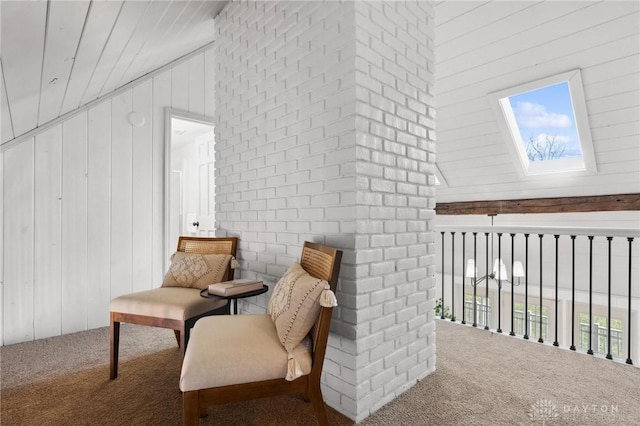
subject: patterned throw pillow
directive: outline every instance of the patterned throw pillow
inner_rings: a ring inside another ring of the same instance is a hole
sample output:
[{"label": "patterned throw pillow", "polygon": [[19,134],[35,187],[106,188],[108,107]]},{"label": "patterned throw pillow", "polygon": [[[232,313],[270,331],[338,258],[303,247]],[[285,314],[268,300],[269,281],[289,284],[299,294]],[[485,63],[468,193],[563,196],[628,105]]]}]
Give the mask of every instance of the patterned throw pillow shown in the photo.
[{"label": "patterned throw pillow", "polygon": [[204,254],[186,253],[178,251],[171,256],[172,263],[164,278],[162,287],[184,287],[201,289],[205,288],[210,284],[221,282],[226,278],[227,269],[232,257],[231,255],[217,254]]},{"label": "patterned throw pillow", "polygon": [[319,299],[327,281],[316,278],[308,274],[298,263],[294,263],[277,283],[270,299],[268,307],[268,312],[276,327],[279,339],[287,351],[292,351],[306,336],[317,319],[320,309]]}]

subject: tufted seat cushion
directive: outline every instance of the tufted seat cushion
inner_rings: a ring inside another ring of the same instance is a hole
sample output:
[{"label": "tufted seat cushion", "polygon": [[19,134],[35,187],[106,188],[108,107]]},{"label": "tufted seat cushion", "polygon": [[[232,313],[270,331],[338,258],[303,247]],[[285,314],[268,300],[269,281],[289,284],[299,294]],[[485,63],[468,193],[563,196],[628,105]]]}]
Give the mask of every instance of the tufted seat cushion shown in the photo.
[{"label": "tufted seat cushion", "polygon": [[[258,315],[247,314],[243,315],[205,317],[197,321],[191,332],[191,336],[183,362],[180,383],[180,388],[183,392],[250,382],[284,378],[287,374],[288,362],[288,353],[279,340],[275,325],[268,314]],[[311,339],[307,336],[292,352],[299,364],[304,376],[311,372]]]},{"label": "tufted seat cushion", "polygon": [[226,306],[227,301],[223,299],[208,299],[200,296],[200,290],[196,288],[168,287],[162,287],[120,296],[110,301],[110,311],[115,312],[178,320],[183,321],[206,312]]}]

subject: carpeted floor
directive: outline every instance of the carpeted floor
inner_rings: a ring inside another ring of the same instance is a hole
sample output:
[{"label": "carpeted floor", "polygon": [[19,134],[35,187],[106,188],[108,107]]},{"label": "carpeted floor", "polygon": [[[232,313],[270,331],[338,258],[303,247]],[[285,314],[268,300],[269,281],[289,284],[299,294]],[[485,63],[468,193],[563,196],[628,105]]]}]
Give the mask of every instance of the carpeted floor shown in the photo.
[{"label": "carpeted floor", "polygon": [[[362,422],[366,425],[525,425],[534,424],[561,425],[640,425],[640,368],[579,354],[445,321],[437,321],[437,371]],[[108,329],[104,328],[0,348],[1,401],[0,423],[6,425],[181,425],[181,396],[177,386],[180,369],[178,349],[172,331],[122,324],[121,361],[118,380],[108,380]],[[314,425],[315,421],[309,404],[296,397],[280,397],[210,408],[202,425]],[[329,422],[333,425],[349,425],[352,421],[328,407]]]}]

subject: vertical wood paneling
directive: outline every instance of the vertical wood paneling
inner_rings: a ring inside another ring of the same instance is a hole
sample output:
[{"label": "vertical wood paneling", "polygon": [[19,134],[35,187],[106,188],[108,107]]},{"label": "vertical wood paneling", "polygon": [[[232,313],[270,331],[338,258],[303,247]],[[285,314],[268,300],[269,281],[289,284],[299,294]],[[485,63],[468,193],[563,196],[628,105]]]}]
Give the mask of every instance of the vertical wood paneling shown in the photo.
[{"label": "vertical wood paneling", "polygon": [[132,91],[129,90],[112,98],[112,139],[111,174],[112,178],[111,193],[112,202],[111,211],[111,298],[132,292],[132,278],[131,274],[132,262],[132,131],[126,117],[132,110]]},{"label": "vertical wood paneling", "polygon": [[188,61],[189,65],[189,111],[197,114],[204,115],[205,111],[205,98],[204,75],[204,52],[195,56]]},{"label": "vertical wood paneling", "polygon": [[[162,16],[155,27],[151,37],[145,42],[144,51],[133,64],[123,78],[124,81],[129,81],[138,76],[144,74],[145,70],[149,70],[154,69],[154,64],[156,64],[158,53],[167,49],[167,44],[162,42],[166,33],[171,27],[176,18],[184,9],[187,3],[173,1],[170,5],[166,12]],[[168,61],[159,63],[160,66],[169,62]],[[159,55],[164,56],[162,53]]]},{"label": "vertical wood paneling", "polygon": [[110,243],[111,228],[110,223],[111,202],[110,198],[111,188],[110,182],[111,162],[111,102],[106,101],[88,110],[88,137],[87,141],[88,149],[87,157],[88,169],[88,199],[87,203],[88,217],[88,257],[87,261],[88,269],[91,273],[91,280],[87,303],[88,311],[88,329],[108,325],[108,306],[111,298]]},{"label": "vertical wood paneling", "polygon": [[176,109],[188,111],[189,107],[189,86],[191,83],[189,80],[189,62],[187,61],[172,67],[171,102],[171,106]]},{"label": "vertical wood paneling", "polygon": [[152,287],[152,271],[153,217],[152,180],[153,172],[152,137],[153,123],[152,118],[153,82],[149,80],[133,89],[133,110],[146,118],[145,123],[142,127],[133,128],[133,175],[133,246],[132,250],[133,260],[133,279],[132,283],[133,291],[145,290]]},{"label": "vertical wood paneling", "polygon": [[87,182],[86,174],[87,130],[87,115],[85,111],[64,122],[62,132],[62,334],[85,330],[87,326]]},{"label": "vertical wood paneling", "polygon": [[61,315],[62,277],[61,273],[62,257],[61,211],[62,197],[61,189],[62,165],[62,142],[61,138],[62,124],[51,128],[35,137],[35,188],[34,192],[35,220],[34,297],[34,335],[35,339],[61,335]]},{"label": "vertical wood paneling", "polygon": [[1,26],[3,34],[20,34],[20,43],[2,43],[2,58],[8,97],[11,107],[13,122],[13,129],[16,136],[26,133],[37,126],[37,117],[44,45],[47,8],[47,2],[2,2]]},{"label": "vertical wood paneling", "polygon": [[0,123],[0,133],[1,141],[4,142],[13,139],[14,135],[13,130],[13,126],[11,120],[7,95],[5,86],[4,81],[5,79],[1,61],[0,62],[0,104],[1,108]]},{"label": "vertical wood paneling", "polygon": [[[175,100],[180,109],[188,110],[192,98],[184,79],[190,79],[189,67],[182,66],[175,74],[169,69],[115,97],[107,98],[89,109],[7,149],[1,153],[2,211],[2,245],[0,249],[4,279],[0,302],[2,307],[0,326],[2,342],[7,344],[108,325],[108,302],[120,294],[160,285],[164,272],[164,200],[165,110]],[[126,117],[133,109],[147,118],[144,127],[132,128]],[[202,170],[201,185],[215,183],[211,163],[206,172]],[[203,72],[198,78],[211,81],[194,83],[197,88],[213,87],[213,76]],[[209,197],[208,204],[200,209],[215,208],[213,197]],[[210,143],[208,156],[212,159],[214,143]],[[205,95],[194,94],[199,104]]]},{"label": "vertical wood paneling", "polygon": [[153,257],[153,286],[159,286],[162,280],[167,260],[164,243],[164,209],[165,149],[165,108],[171,105],[171,69],[153,77],[153,145],[152,149],[153,163],[152,207],[153,213],[152,219],[153,223],[152,237]]},{"label": "vertical wood paneling", "polygon": [[[438,165],[449,187],[438,187],[438,202],[601,195],[616,193],[636,193],[640,187],[640,145],[628,146],[623,139],[639,137],[637,102],[639,98],[638,79],[638,2],[566,2],[562,3],[540,2],[531,7],[510,2],[492,2],[487,5],[446,1],[436,6],[437,42],[435,60],[438,103]],[[594,175],[584,174],[559,174],[522,178],[508,149],[512,141],[496,132],[497,117],[488,113],[487,94],[557,74],[571,69],[580,69],[583,75],[584,91],[598,172]],[[508,13],[522,7],[520,12]]]},{"label": "vertical wood paneling", "polygon": [[84,92],[90,82],[93,71],[96,66],[102,51],[107,41],[115,20],[122,5],[122,0],[116,0],[105,2],[93,2],[90,10],[85,32],[92,36],[83,38],[79,47],[74,64],[73,70],[70,77],[70,82],[63,101],[63,105],[60,113],[64,114],[80,106]]},{"label": "vertical wood paneling", "polygon": [[176,1],[161,0],[57,1],[13,1],[2,1],[2,57],[9,97],[5,104],[14,114],[14,129],[3,127],[2,142],[6,142],[30,132],[29,137],[37,133],[36,128],[52,125],[51,121],[123,86],[211,43],[215,38],[214,17],[227,2],[202,0]]},{"label": "vertical wood paneling", "polygon": [[119,58],[102,92],[107,93],[130,81],[124,77],[137,59],[141,59],[144,55],[143,48],[150,38],[159,20],[170,6],[171,2],[161,1],[163,2],[151,1],[148,8],[143,15],[126,47]]},{"label": "vertical wood paneling", "polygon": [[[166,14],[160,25],[154,35],[152,51],[157,54],[148,56],[145,66],[150,69],[156,68],[160,65],[171,61],[171,55],[170,53],[173,49],[173,44],[176,40],[177,31],[184,21],[192,11],[195,2],[173,2],[170,13]],[[189,43],[190,39],[184,38],[185,43]]]},{"label": "vertical wood paneling", "polygon": [[59,116],[64,94],[70,74],[82,30],[90,2],[64,1],[50,2],[49,25],[47,31],[43,71],[42,75],[40,107],[38,117],[38,124],[41,125]]},{"label": "vertical wood paneling", "polygon": [[88,86],[82,99],[83,104],[87,103],[95,99],[104,94],[102,90],[106,83],[122,51],[126,46],[139,20],[146,8],[148,3],[147,1],[135,1],[133,2],[125,1],[121,11],[114,25],[104,49],[96,66]]},{"label": "vertical wood paneling", "polygon": [[3,194],[4,198],[3,209],[3,243],[4,283],[3,304],[4,344],[10,344],[33,339],[33,297],[34,293],[33,282],[34,238],[33,219],[34,207],[33,203],[34,187],[34,140],[31,138],[3,153]]}]

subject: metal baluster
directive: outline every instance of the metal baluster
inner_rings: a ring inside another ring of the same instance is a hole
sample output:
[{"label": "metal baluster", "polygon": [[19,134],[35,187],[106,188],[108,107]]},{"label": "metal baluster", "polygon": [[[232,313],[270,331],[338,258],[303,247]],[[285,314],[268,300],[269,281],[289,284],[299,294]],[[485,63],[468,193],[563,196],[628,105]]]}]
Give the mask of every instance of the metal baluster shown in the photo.
[{"label": "metal baluster", "polygon": [[559,235],[554,235],[555,241],[555,339],[552,345],[557,347],[559,346],[558,337],[558,249]]},{"label": "metal baluster", "polygon": [[593,324],[592,315],[592,293],[593,275],[592,271],[593,261],[593,236],[588,236],[589,242],[589,340],[588,338],[589,343],[588,347],[587,354],[593,355],[595,353],[592,349],[592,328]]},{"label": "metal baluster", "polygon": [[543,243],[542,245],[543,234],[538,234],[539,238],[539,252],[540,256],[539,269],[540,273],[539,292],[539,337],[538,342],[543,343],[544,341],[542,336],[543,326],[543,319],[542,321],[543,309]]},{"label": "metal baluster", "polygon": [[608,307],[607,330],[607,350],[606,359],[613,359],[611,352],[611,245],[613,237],[607,237],[608,245]]},{"label": "metal baluster", "polygon": [[477,290],[477,252],[477,232],[473,232],[474,242],[474,268],[473,303],[473,321],[472,326],[477,328],[477,314],[476,309],[477,311],[476,302],[477,298],[476,294]]},{"label": "metal baluster", "polygon": [[528,329],[529,316],[528,313],[528,259],[529,261],[528,254],[528,242],[529,234],[524,234],[525,238],[525,310],[524,314],[525,318],[525,326],[523,338],[529,340]]},{"label": "metal baluster", "polygon": [[444,275],[445,271],[444,266],[444,238],[445,232],[441,232],[441,243],[442,247],[441,249],[442,253],[441,270],[442,279],[441,277],[441,285],[442,289],[441,294],[441,319],[445,319],[444,312]]},{"label": "metal baluster", "polygon": [[634,239],[633,237],[628,237],[629,254],[628,279],[628,343],[627,341],[628,356],[625,363],[632,365],[633,363],[631,357],[631,312],[632,290],[632,243]]},{"label": "metal baluster", "polygon": [[485,263],[485,284],[486,288],[485,297],[485,308],[484,312],[485,316],[485,325],[484,329],[489,331],[488,319],[489,315],[488,314],[488,306],[489,284],[489,244],[489,238],[488,240],[489,233],[485,233],[486,250]]},{"label": "metal baluster", "polygon": [[451,248],[452,256],[452,262],[451,260],[452,268],[452,279],[451,283],[452,287],[452,304],[451,321],[455,321],[455,285],[454,281],[455,275],[455,232],[451,232],[452,250]]},{"label": "metal baluster", "polygon": [[466,310],[465,309],[465,291],[466,269],[466,242],[465,240],[466,232],[461,232],[462,238],[462,319],[461,324],[466,324],[465,317]]},{"label": "metal baluster", "polygon": [[501,275],[501,241],[502,233],[497,233],[498,239],[498,257],[499,261],[498,268],[498,321],[497,333],[502,333],[501,324],[501,287],[502,283],[501,282],[503,277]]},{"label": "metal baluster", "polygon": [[511,265],[512,276],[511,285],[512,285],[511,292],[511,325],[510,336],[515,336],[514,327],[514,284],[513,280],[514,280],[513,274],[514,268],[514,257],[515,259],[514,242],[515,234],[511,232],[511,254],[512,252]]},{"label": "metal baluster", "polygon": [[576,351],[575,340],[574,342],[575,336],[575,245],[576,235],[571,235],[572,245],[572,296],[571,319],[571,343],[570,350]]}]

